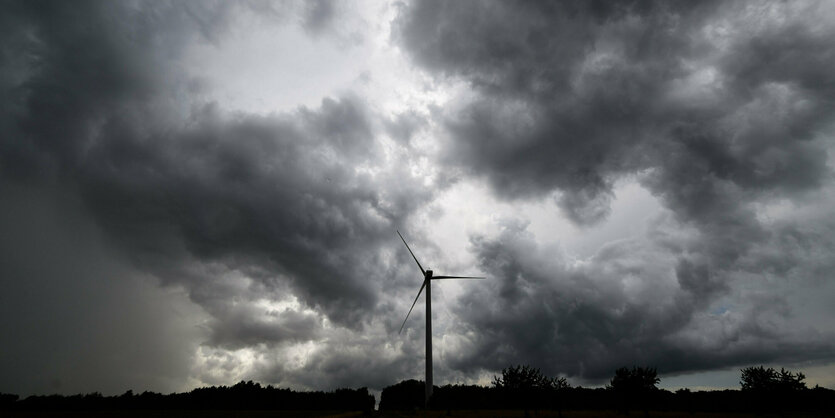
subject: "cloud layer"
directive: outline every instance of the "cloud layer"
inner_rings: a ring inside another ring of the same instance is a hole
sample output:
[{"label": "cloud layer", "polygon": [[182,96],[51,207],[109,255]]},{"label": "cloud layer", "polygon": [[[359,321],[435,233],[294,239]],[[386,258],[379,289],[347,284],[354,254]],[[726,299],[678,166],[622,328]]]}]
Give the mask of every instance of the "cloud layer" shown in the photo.
[{"label": "cloud layer", "polygon": [[[57,3],[12,4],[8,20],[16,25],[3,43],[26,62],[6,58],[5,95],[2,150],[2,177],[35,188],[65,188],[80,199],[85,215],[104,231],[107,240],[139,270],[157,276],[165,285],[185,288],[190,298],[210,315],[208,345],[229,348],[302,342],[321,338],[324,321],[360,332],[377,308],[379,280],[397,275],[389,254],[380,253],[381,240],[390,241],[393,225],[402,223],[419,202],[433,194],[403,165],[388,160],[376,138],[380,119],[370,113],[361,99],[349,95],[336,99],[324,98],[319,108],[259,116],[224,111],[216,102],[200,102],[200,83],[173,64],[187,42],[208,42],[223,34],[235,6],[204,7],[193,3],[129,6],[95,2],[73,5]],[[10,187],[10,201],[22,198]],[[283,307],[268,307],[298,301]]]},{"label": "cloud layer", "polygon": [[[0,159],[1,221],[14,232],[1,236],[5,317],[23,314],[23,325],[5,330],[19,342],[9,349],[27,368],[3,361],[0,391],[121,390],[132,383],[171,391],[192,384],[227,384],[239,377],[315,389],[367,385],[378,388],[421,373],[423,334],[415,331],[393,338],[420,280],[393,231],[404,226],[419,252],[444,267],[466,268],[468,260],[445,258],[445,243],[433,241],[426,230],[440,214],[438,199],[455,185],[485,182],[493,196],[511,206],[551,201],[554,217],[567,219],[579,232],[605,226],[622,182],[638,182],[662,206],[639,235],[603,243],[590,258],[579,258],[522,219],[500,219],[500,232],[472,234],[469,249],[473,262],[492,279],[464,294],[450,293],[449,315],[438,316],[438,377],[475,379],[517,362],[596,384],[624,364],[653,365],[663,373],[702,371],[760,362],[833,361],[831,311],[810,295],[831,295],[834,243],[832,162],[835,10],[828,3],[585,2],[419,2],[397,6],[388,39],[426,78],[415,96],[443,93],[447,99],[390,112],[355,84],[320,100],[318,105],[255,114],[231,108],[187,58],[192,48],[222,48],[222,41],[262,27],[285,27],[348,49],[372,45],[352,10],[329,3],[209,3],[6,2],[0,15]],[[87,366],[98,377],[61,386],[50,383],[78,374],[77,369],[55,371],[43,350],[28,350],[25,341],[49,344],[72,342],[59,358],[71,357],[86,344],[97,347]],[[58,325],[43,334],[33,330],[46,318],[30,310],[55,305],[76,325],[100,331],[69,338],[70,328]],[[116,353],[132,358],[117,374],[107,374],[113,363],[93,361]],[[132,302],[121,326],[101,323],[120,309],[113,299]],[[150,349],[138,355],[116,341],[147,339]],[[384,67],[357,76],[365,84],[383,78]],[[92,308],[73,315],[65,294]],[[154,378],[135,378],[149,368]]]},{"label": "cloud layer", "polygon": [[[473,246],[484,269],[503,281],[488,292],[477,291],[461,300],[461,316],[470,319],[460,332],[472,332],[471,350],[460,357],[460,367],[496,369],[512,362],[536,359],[549,371],[602,379],[620,364],[655,364],[664,372],[690,371],[757,361],[771,362],[806,357],[831,357],[833,347],[814,333],[794,336],[781,320],[763,319],[777,313],[783,294],[768,291],[771,301],[748,301],[740,286],[769,286],[772,280],[817,283],[816,274],[804,266],[829,263],[815,248],[831,248],[832,223],[823,219],[831,210],[832,76],[825,68],[834,65],[835,51],[828,40],[835,30],[826,20],[834,12],[824,4],[732,4],[648,2],[594,3],[415,2],[400,18],[396,38],[406,46],[415,62],[441,77],[459,80],[472,89],[443,114],[449,136],[444,154],[446,162],[487,180],[496,194],[510,201],[552,195],[565,217],[582,226],[605,222],[616,181],[632,175],[667,208],[666,217],[649,226],[646,236],[607,245],[583,264],[560,258],[557,250],[541,248],[519,226],[508,226],[499,237],[474,239]],[[767,207],[786,201],[817,208],[817,216],[766,219]],[[708,315],[725,297],[737,304],[734,315]],[[796,238],[809,244],[805,251],[793,246]],[[497,300],[497,305],[479,304],[478,300]]]}]

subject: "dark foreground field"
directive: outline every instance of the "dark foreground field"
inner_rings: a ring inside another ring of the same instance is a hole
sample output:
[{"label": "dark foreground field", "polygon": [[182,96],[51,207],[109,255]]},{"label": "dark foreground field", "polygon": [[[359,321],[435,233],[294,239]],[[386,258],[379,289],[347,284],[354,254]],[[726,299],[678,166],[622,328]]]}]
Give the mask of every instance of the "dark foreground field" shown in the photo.
[{"label": "dark foreground field", "polygon": [[[482,410],[480,411],[451,411],[448,415],[447,411],[389,411],[377,414],[381,418],[445,418],[449,417],[468,418],[589,418],[597,417],[610,418],[641,418],[646,416],[643,411],[630,411],[629,415],[612,411],[599,410],[589,411],[563,411],[561,415],[556,411],[528,411],[527,416],[524,410]],[[675,411],[649,411],[648,416],[662,418],[754,418],[770,418],[785,417],[808,418],[833,417],[827,413],[792,412],[772,413],[722,413]]]},{"label": "dark foreground field", "polygon": [[[295,418],[443,418],[451,417],[468,418],[588,418],[598,417],[611,418],[645,417],[644,411],[631,411],[629,415],[612,411],[564,411],[561,415],[554,411],[538,411],[508,410],[456,411],[394,411],[376,412],[369,414],[358,412],[314,411],[249,411],[179,410],[159,411],[148,410],[144,411],[3,411],[1,416],[11,418],[39,418],[43,417],[72,418],[114,418],[118,417],[135,418]],[[771,413],[723,413],[672,411],[650,411],[647,416],[662,418],[724,418],[752,418],[787,417],[808,418],[831,417],[828,413],[793,412]]]},{"label": "dark foreground field", "polygon": [[7,418],[115,418],[227,418],[355,418],[367,416],[361,412],[317,411],[241,411],[219,410],[124,410],[102,411],[29,411],[0,411],[0,417]]}]

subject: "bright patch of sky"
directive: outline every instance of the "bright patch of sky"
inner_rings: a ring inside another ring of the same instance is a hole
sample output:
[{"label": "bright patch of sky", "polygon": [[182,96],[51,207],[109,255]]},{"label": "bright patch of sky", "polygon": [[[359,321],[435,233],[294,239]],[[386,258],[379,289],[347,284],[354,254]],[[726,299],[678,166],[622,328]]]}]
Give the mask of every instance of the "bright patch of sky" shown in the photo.
[{"label": "bright patch of sky", "polygon": [[[636,238],[642,235],[648,221],[658,215],[663,210],[658,200],[645,189],[634,179],[623,179],[616,184],[609,217],[599,224],[587,227],[576,226],[562,216],[554,202],[554,196],[522,203],[516,202],[510,203],[501,201],[492,196],[485,185],[476,181],[459,182],[436,200],[426,222],[428,227],[439,244],[444,246],[446,254],[451,260],[467,260],[466,264],[473,264],[468,258],[469,236],[476,234],[493,235],[499,232],[504,222],[513,219],[529,223],[528,228],[540,243],[560,246],[570,258],[582,260],[592,256],[606,243],[622,239]],[[459,266],[452,265],[452,269],[459,270]]]},{"label": "bright patch of sky", "polygon": [[328,39],[310,37],[297,25],[285,21],[267,22],[253,19],[252,25],[235,26],[231,34],[215,44],[203,43],[192,46],[184,59],[191,73],[210,86],[209,99],[221,102],[226,109],[263,114],[290,110],[300,106],[316,107],[326,97],[347,88],[366,70],[367,60],[370,51],[353,45],[342,47]]},{"label": "bright patch of sky", "polygon": [[323,98],[351,94],[365,98],[371,108],[384,114],[396,113],[411,109],[426,109],[427,105],[444,101],[449,95],[442,89],[437,89],[438,83],[408,64],[400,50],[390,42],[390,24],[397,11],[396,6],[385,3],[360,2],[338,9],[339,19],[360,22],[348,32],[337,25],[313,36],[309,30],[284,16],[261,16],[249,9],[238,10],[237,22],[228,35],[213,43],[197,43],[189,47],[182,60],[183,66],[206,89],[203,93],[206,100],[222,103],[225,110],[261,114],[294,110],[300,106],[317,107]]}]

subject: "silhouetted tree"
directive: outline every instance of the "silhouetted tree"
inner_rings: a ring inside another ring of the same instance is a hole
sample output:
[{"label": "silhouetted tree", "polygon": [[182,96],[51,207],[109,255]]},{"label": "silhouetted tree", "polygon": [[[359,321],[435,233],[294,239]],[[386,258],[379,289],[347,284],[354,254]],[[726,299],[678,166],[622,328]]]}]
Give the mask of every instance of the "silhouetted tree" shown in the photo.
[{"label": "silhouetted tree", "polygon": [[[208,387],[198,388],[186,393],[161,394],[147,391],[138,394],[128,391],[118,396],[106,396],[96,393],[65,396],[61,395],[31,396],[21,400],[17,395],[0,393],[0,416],[46,416],[51,414],[9,414],[5,411],[95,411],[166,410],[266,410],[372,411],[375,399],[366,388],[354,389],[338,389],[332,392],[300,392],[247,382],[241,382],[232,386]],[[738,414],[759,411],[777,412],[779,408],[790,406],[788,416],[835,416],[835,390],[819,387],[805,389],[801,374],[783,370],[775,373],[777,385],[786,381],[792,389],[767,391],[765,399],[755,396],[753,390],[692,391],[683,388],[674,394],[661,389],[650,389],[653,410],[704,412],[715,414],[727,413]],[[506,391],[495,386],[459,385],[447,385],[436,389],[431,404],[433,409],[458,410],[481,410],[519,408],[523,406],[518,399],[509,398]],[[554,402],[555,395],[562,391],[563,408],[567,410],[599,411],[596,415],[607,415],[601,411],[618,406],[613,404],[615,387],[624,388],[620,382],[629,379],[633,371],[627,369],[617,374],[622,377],[606,388],[569,387],[564,379],[551,379],[551,388],[546,390],[548,403],[538,404],[543,407],[561,407]],[[423,407],[423,383],[415,380],[385,388],[381,402],[381,410],[397,409],[397,394],[406,395],[399,406],[412,405],[407,409]],[[534,385],[520,385],[527,388],[536,390]],[[86,413],[65,416],[86,416]],[[126,414],[140,416],[157,414]]]},{"label": "silhouetted tree", "polygon": [[15,394],[0,393],[0,409],[9,409],[14,406],[19,398],[19,396]]},{"label": "silhouetted tree", "polygon": [[503,406],[495,388],[491,387],[485,387],[474,385],[465,385],[458,384],[454,385],[446,385],[438,388],[433,392],[430,407],[434,409],[440,409],[449,411],[456,410],[501,409]]},{"label": "silhouetted tree", "polygon": [[770,367],[759,366],[741,369],[740,383],[743,393],[747,394],[752,403],[761,409],[780,408],[790,405],[795,406],[798,402],[798,393],[807,389],[806,384],[802,381],[806,378],[801,372],[793,373],[783,368],[778,372]]},{"label": "silhouetted tree", "polygon": [[741,379],[740,383],[743,391],[766,392],[780,392],[784,393],[798,391],[807,389],[806,385],[803,381],[806,376],[802,373],[793,373],[783,368],[778,372],[772,368],[766,368],[760,366],[741,369]]},{"label": "silhouetted tree", "polygon": [[777,372],[772,368],[767,369],[762,366],[757,367],[750,367],[741,369],[741,380],[740,382],[742,390],[746,391],[761,392],[769,391],[774,389],[777,381]]},{"label": "silhouetted tree", "polygon": [[570,387],[565,378],[551,378],[543,374],[539,369],[526,365],[519,365],[502,369],[502,376],[494,376],[493,386],[502,393],[508,406],[525,408],[526,415],[529,407],[537,409],[548,406],[555,406],[559,410],[558,392]]},{"label": "silhouetted tree", "polygon": [[553,402],[552,406],[558,411],[558,416],[562,418],[563,399],[564,395],[567,391],[571,389],[571,386],[564,377],[556,377],[551,379],[551,390],[553,393]]},{"label": "silhouetted tree", "polygon": [[781,368],[778,385],[778,390],[791,392],[795,391],[799,391],[807,389],[806,383],[802,381],[805,379],[805,374],[798,372],[794,374],[782,368]]},{"label": "silhouetted tree", "polygon": [[551,388],[551,379],[541,373],[539,369],[526,365],[519,365],[514,367],[513,366],[503,369],[501,377],[494,376],[493,383],[494,387],[502,389],[518,390],[543,389]]},{"label": "silhouetted tree", "polygon": [[381,394],[380,410],[412,410],[424,407],[425,399],[425,387],[424,382],[411,379],[384,388]]},{"label": "silhouetted tree", "polygon": [[368,392],[367,388],[353,389],[338,389],[332,392],[297,392],[287,389],[264,387],[257,383],[243,381],[233,386],[207,387],[194,389],[190,392],[165,395],[147,391],[137,395],[130,391],[118,396],[103,396],[99,393],[67,396],[56,395],[42,396],[31,396],[21,401],[12,402],[2,409],[35,410],[169,410],[196,409],[205,410],[313,410],[372,411],[375,403],[374,397]]},{"label": "silhouetted tree", "polygon": [[625,367],[620,368],[615,371],[615,375],[610,382],[608,388],[612,390],[619,399],[623,411],[628,414],[629,407],[631,402],[636,401],[640,402],[646,414],[648,414],[648,404],[651,396],[657,389],[657,385],[660,381],[655,368],[633,367],[631,370]]}]

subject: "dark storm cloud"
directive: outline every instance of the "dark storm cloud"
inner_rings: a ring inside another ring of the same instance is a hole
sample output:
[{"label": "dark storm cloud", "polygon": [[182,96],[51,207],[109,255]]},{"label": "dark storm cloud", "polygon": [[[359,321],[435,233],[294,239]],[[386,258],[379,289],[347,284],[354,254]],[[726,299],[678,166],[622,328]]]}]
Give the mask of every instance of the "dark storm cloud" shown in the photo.
[{"label": "dark storm cloud", "polygon": [[[189,46],[220,45],[238,17],[268,19],[269,25],[300,24],[307,33],[354,44],[363,38],[341,19],[339,3],[67,2],[3,2],[0,17],[0,220],[15,233],[0,235],[4,315],[22,319],[3,328],[17,337],[3,365],[4,384],[29,371],[69,365],[78,353],[78,367],[54,375],[92,377],[63,386],[100,391],[111,379],[175,390],[198,343],[196,377],[206,383],[225,384],[241,375],[316,389],[359,385],[381,387],[421,369],[421,333],[411,331],[392,343],[404,311],[388,297],[415,292],[414,265],[393,234],[449,183],[473,175],[487,180],[497,195],[508,200],[548,197],[576,224],[593,225],[607,218],[618,179],[637,178],[669,210],[651,224],[646,236],[608,244],[582,264],[534,241],[522,224],[509,223],[500,237],[476,236],[472,246],[482,269],[496,279],[462,297],[455,311],[463,321],[447,326],[459,337],[460,350],[447,350],[448,368],[469,376],[521,362],[594,380],[625,364],[651,364],[666,372],[708,369],[747,362],[833,358],[830,334],[791,322],[798,309],[778,290],[831,280],[834,228],[828,207],[772,223],[763,222],[763,208],[788,199],[800,206],[831,190],[832,176],[827,166],[833,98],[833,25],[815,13],[815,4],[652,2],[588,3],[417,2],[403,8],[394,26],[395,38],[418,64],[440,78],[462,82],[470,89],[445,108],[433,108],[446,134],[440,155],[419,155],[440,163],[432,190],[404,160],[417,133],[435,127],[423,114],[409,109],[393,117],[377,115],[364,100],[347,93],[312,106],[264,116],[231,111],[210,98],[213,86],[189,73]],[[188,305],[170,294],[179,288],[204,311],[142,316],[143,310]],[[47,327],[48,335],[36,332],[53,317],[64,317],[68,326]],[[49,348],[64,342],[71,348],[48,362]],[[144,339],[149,352],[131,352],[132,343]],[[128,356],[118,374],[109,372],[121,362],[112,353]],[[158,378],[130,380],[148,369]],[[409,241],[432,247],[418,232]],[[52,209],[27,212],[26,204]],[[386,133],[395,145],[374,139]],[[161,291],[172,301],[157,303]]]},{"label": "dark storm cloud", "polygon": [[256,372],[257,378],[264,381],[274,381],[291,382],[309,388],[316,388],[324,390],[330,390],[342,387],[359,386],[381,389],[389,385],[400,376],[408,376],[422,365],[422,352],[417,352],[411,347],[420,347],[419,340],[415,344],[403,345],[403,352],[393,357],[390,350],[383,341],[391,341],[391,333],[367,333],[367,334],[335,332],[325,341],[319,343],[304,355],[304,368],[289,368],[283,360],[267,363]]},{"label": "dark storm cloud", "polygon": [[[559,203],[576,222],[593,222],[605,217],[612,175],[640,166],[642,158],[636,146],[647,132],[635,119],[652,119],[650,103],[660,89],[657,79],[668,77],[674,57],[656,53],[680,47],[678,39],[668,37],[655,40],[654,33],[672,29],[663,16],[635,16],[646,21],[631,25],[606,25],[606,21],[633,16],[628,7],[614,7],[610,16],[603,10],[586,10],[585,3],[490,3],[485,5],[448,2],[418,2],[401,17],[399,37],[419,64],[467,81],[477,92],[477,98],[449,116],[446,122],[454,138],[448,150],[448,158],[489,179],[496,192],[507,197],[527,197],[558,189],[566,191]],[[623,47],[623,57],[601,58],[601,62],[587,62],[597,40],[615,43],[611,48]],[[645,41],[631,45],[627,37]],[[592,71],[583,71],[584,66],[592,67]]]},{"label": "dark storm cloud", "polygon": [[[831,229],[814,220],[794,219],[782,225],[764,224],[758,210],[781,199],[829,207],[826,199],[813,203],[815,195],[830,193],[832,173],[826,162],[832,142],[835,28],[819,3],[604,2],[460,2],[416,1],[401,10],[393,35],[417,64],[440,77],[464,83],[470,90],[446,107],[444,125],[449,135],[443,155],[448,163],[487,180],[495,194],[507,200],[554,197],[563,214],[578,225],[594,225],[607,217],[615,180],[633,175],[671,211],[642,238],[606,246],[581,267],[555,260],[518,227],[509,227],[499,238],[476,238],[473,246],[486,272],[500,280],[489,289],[464,296],[459,314],[469,319],[461,332],[471,330],[476,336],[456,367],[494,370],[518,362],[536,362],[547,370],[596,379],[623,365],[653,363],[665,372],[694,370],[753,362],[833,357],[833,345],[815,332],[798,337],[785,325],[770,327],[762,316],[774,315],[773,324],[791,316],[783,296],[764,289],[772,298],[757,309],[742,301],[733,319],[723,322],[703,312],[722,298],[750,297],[739,293],[743,283],[764,288],[789,270],[797,281],[811,287],[821,272],[798,265],[828,265],[820,252],[800,243],[810,240],[829,244]],[[688,332],[721,330],[713,345],[701,346]],[[475,302],[496,299],[496,305]]]},{"label": "dark storm cloud", "polygon": [[[207,344],[230,348],[311,341],[321,337],[323,317],[333,325],[361,330],[378,303],[375,281],[397,274],[379,245],[392,242],[392,230],[432,194],[401,164],[388,165],[376,140],[375,118],[361,100],[349,95],[336,99],[324,98],[319,107],[261,116],[227,112],[214,102],[200,102],[200,81],[192,79],[176,60],[188,42],[213,42],[224,34],[237,3],[206,7],[201,3],[18,2],[4,4],[3,21],[13,25],[2,30],[3,113],[0,146],[0,175],[3,179],[37,188],[48,184],[77,196],[84,211],[80,219],[91,219],[103,232],[104,239],[141,271],[151,273],[167,285],[184,287],[190,298],[211,315]],[[296,298],[299,305],[285,309],[270,306]],[[326,19],[320,10],[311,19]],[[14,192],[3,200],[16,200]]]},{"label": "dark storm cloud", "polygon": [[[221,121],[210,107],[194,115],[194,128],[179,132],[176,137],[136,138],[130,132],[137,127],[118,125],[101,129],[102,138],[121,138],[117,141],[105,141],[87,151],[88,162],[81,167],[84,181],[82,192],[98,219],[141,256],[144,246],[159,248],[160,235],[184,246],[181,251],[199,259],[217,260],[234,269],[251,264],[285,275],[296,283],[304,299],[336,315],[337,321],[356,324],[364,307],[373,306],[375,296],[367,281],[351,280],[368,274],[375,258],[373,247],[393,221],[403,215],[377,192],[370,176],[354,174],[355,165],[369,162],[375,153],[369,130],[359,105],[349,100],[325,101],[320,112],[303,110],[293,117],[239,118]],[[157,263],[169,256],[179,257],[174,247],[171,254],[156,254],[150,263]],[[170,276],[181,277],[175,269]],[[356,260],[366,260],[367,267]]]},{"label": "dark storm cloud", "polygon": [[322,335],[322,319],[313,313],[300,312],[292,309],[276,310],[268,310],[248,305],[241,304],[236,306],[224,306],[221,311],[215,313],[215,320],[208,324],[213,333],[209,341],[210,345],[233,349],[277,342],[304,342],[316,340]]},{"label": "dark storm cloud", "polygon": [[[813,4],[782,26],[757,28],[771,4],[713,4],[705,2],[615,2],[602,6],[593,2],[416,2],[400,15],[396,36],[419,65],[468,84],[475,90],[475,98],[448,112],[446,123],[452,135],[446,158],[489,180],[497,194],[510,198],[534,196],[560,191],[559,203],[569,217],[579,223],[592,223],[605,217],[614,177],[655,167],[661,176],[681,176],[665,184],[653,184],[658,194],[664,195],[691,183],[700,194],[716,191],[712,183],[724,181],[742,189],[813,188],[827,171],[820,142],[811,141],[816,132],[827,125],[831,111],[833,49],[829,41],[832,27],[808,29],[802,20],[814,14]],[[708,76],[715,70],[717,80],[705,82],[717,97],[708,101],[695,92],[681,91],[683,85]],[[713,200],[697,195],[669,196],[669,203],[686,209],[698,204],[710,206]]]},{"label": "dark storm cloud", "polygon": [[[473,243],[483,269],[493,279],[460,299],[455,311],[466,320],[456,326],[455,334],[469,336],[459,353],[452,358],[451,367],[463,370],[498,370],[510,364],[531,363],[551,374],[563,373],[588,382],[598,382],[610,377],[613,370],[624,365],[643,364],[655,366],[662,373],[690,372],[760,362],[788,362],[835,357],[835,348],[829,338],[809,329],[797,333],[785,328],[780,319],[792,310],[779,295],[760,293],[749,294],[734,308],[735,314],[731,316],[705,312],[705,295],[715,292],[725,284],[711,281],[713,273],[696,264],[675,258],[653,243],[632,240],[609,244],[583,265],[573,265],[554,249],[540,247],[522,225],[510,223],[496,239],[476,239]],[[806,254],[803,261],[820,261]]]}]

